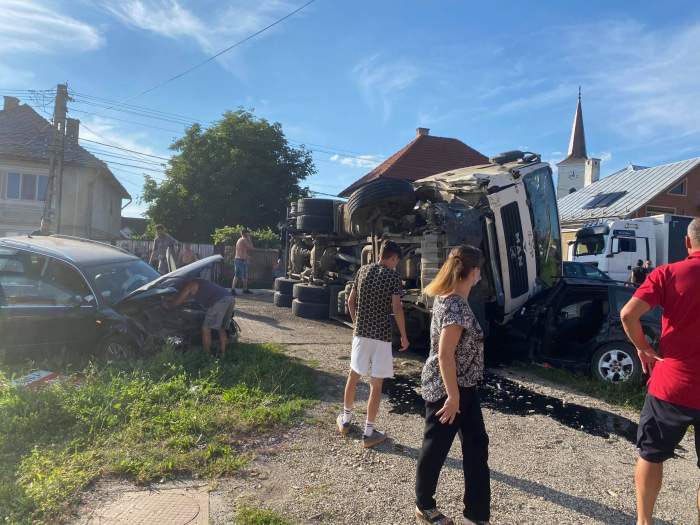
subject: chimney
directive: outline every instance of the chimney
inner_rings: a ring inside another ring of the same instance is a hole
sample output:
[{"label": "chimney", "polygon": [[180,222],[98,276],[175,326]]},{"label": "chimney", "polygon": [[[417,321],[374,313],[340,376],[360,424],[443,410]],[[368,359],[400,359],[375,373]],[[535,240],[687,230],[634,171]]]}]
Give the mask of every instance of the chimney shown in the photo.
[{"label": "chimney", "polygon": [[67,118],[66,121],[66,139],[70,142],[78,143],[79,135],[79,127],[80,123],[79,119]]},{"label": "chimney", "polygon": [[19,99],[15,97],[9,96],[4,96],[4,110],[8,110],[13,109],[19,106]]},{"label": "chimney", "polygon": [[428,136],[430,131],[429,128],[418,127],[416,130],[416,136]]}]

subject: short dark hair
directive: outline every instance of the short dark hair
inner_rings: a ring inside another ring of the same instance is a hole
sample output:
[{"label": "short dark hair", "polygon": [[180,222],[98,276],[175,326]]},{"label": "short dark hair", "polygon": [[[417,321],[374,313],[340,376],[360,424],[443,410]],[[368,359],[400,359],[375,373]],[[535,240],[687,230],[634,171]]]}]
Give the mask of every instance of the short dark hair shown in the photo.
[{"label": "short dark hair", "polygon": [[156,230],[164,230],[165,228],[166,227],[162,224],[157,224],[155,227]]},{"label": "short dark hair", "polygon": [[402,250],[398,243],[391,241],[386,241],[382,243],[380,251],[380,259],[384,260],[394,256],[401,258],[402,254]]},{"label": "short dark hair", "polygon": [[250,230],[248,228],[244,228],[241,230],[241,234],[246,234],[250,233]]},{"label": "short dark hair", "polygon": [[639,267],[643,266],[644,262],[640,259],[637,262],[637,266]]}]

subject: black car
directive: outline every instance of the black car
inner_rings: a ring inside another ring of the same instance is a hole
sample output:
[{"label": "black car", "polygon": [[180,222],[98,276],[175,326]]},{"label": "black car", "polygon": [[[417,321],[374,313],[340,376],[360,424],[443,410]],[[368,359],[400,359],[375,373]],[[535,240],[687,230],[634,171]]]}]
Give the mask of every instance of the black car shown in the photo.
[{"label": "black car", "polygon": [[103,243],[64,236],[19,237],[0,238],[0,353],[13,356],[33,356],[58,351],[83,351],[108,357],[119,357],[153,343],[167,341],[189,343],[199,341],[204,312],[199,305],[190,302],[173,311],[165,308],[163,298],[176,292],[177,283],[185,278],[199,276],[203,269],[223,259],[220,255],[208,257],[162,276],[140,258],[120,249]]},{"label": "black car", "polygon": [[562,273],[564,277],[590,279],[604,281],[613,281],[613,279],[606,273],[600,270],[592,264],[569,261],[564,261],[562,265]]},{"label": "black car", "polygon": [[[616,282],[585,279],[561,278],[557,284],[547,293],[527,304],[511,323],[511,328],[526,341],[530,359],[564,367],[589,369],[595,379],[616,382],[640,379],[642,374],[641,366],[636,350],[625,335],[620,318],[620,312],[636,289]],[[655,308],[642,318],[643,331],[651,343],[656,345],[661,333],[661,309]]]}]

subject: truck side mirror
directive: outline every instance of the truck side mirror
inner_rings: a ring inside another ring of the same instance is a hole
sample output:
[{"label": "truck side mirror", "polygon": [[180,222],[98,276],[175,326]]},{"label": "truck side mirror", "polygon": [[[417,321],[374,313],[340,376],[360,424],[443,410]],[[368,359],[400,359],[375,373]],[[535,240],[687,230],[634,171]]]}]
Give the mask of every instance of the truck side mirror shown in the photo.
[{"label": "truck side mirror", "polygon": [[615,254],[620,253],[619,240],[618,238],[613,238],[612,243],[612,245],[611,254]]}]

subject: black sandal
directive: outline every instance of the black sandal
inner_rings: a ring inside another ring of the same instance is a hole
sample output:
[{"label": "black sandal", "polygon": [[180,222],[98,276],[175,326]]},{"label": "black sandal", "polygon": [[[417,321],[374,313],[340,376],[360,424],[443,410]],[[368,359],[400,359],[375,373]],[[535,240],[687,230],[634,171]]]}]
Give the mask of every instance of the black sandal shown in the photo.
[{"label": "black sandal", "polygon": [[443,514],[435,508],[426,510],[422,510],[416,507],[415,514],[417,520],[421,523],[428,525],[454,525],[454,521]]}]

